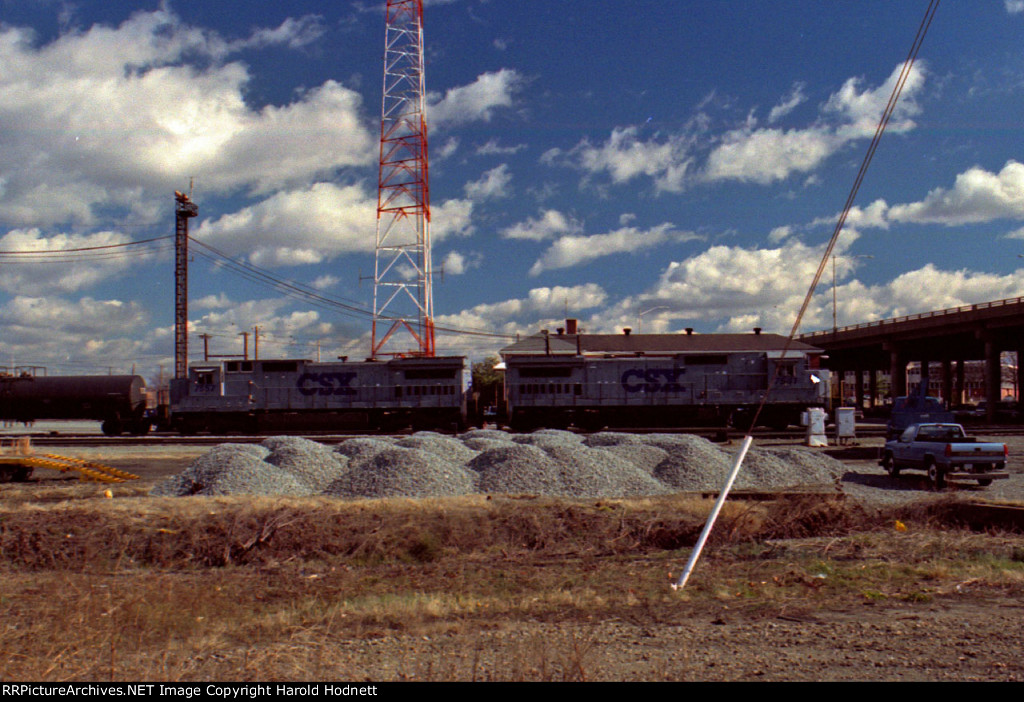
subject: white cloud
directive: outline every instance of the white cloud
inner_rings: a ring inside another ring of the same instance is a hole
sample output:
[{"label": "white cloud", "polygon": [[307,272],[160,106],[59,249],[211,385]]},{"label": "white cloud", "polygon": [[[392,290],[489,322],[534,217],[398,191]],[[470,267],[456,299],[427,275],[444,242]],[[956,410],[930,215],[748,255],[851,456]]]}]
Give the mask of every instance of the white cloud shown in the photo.
[{"label": "white cloud", "polygon": [[[875,134],[879,120],[883,114],[903,70],[903,65],[899,64],[883,84],[876,88],[859,91],[862,80],[858,78],[849,78],[840,89],[830,97],[824,108],[824,112],[838,115],[843,123],[837,131],[838,135],[845,139],[871,138]],[[886,129],[887,133],[908,131],[916,126],[911,117],[919,113],[921,109],[916,100],[924,86],[926,75],[923,62],[917,61],[907,75],[898,101]]]},{"label": "white cloud", "polygon": [[783,98],[770,112],[768,118],[769,123],[774,123],[791,112],[807,99],[803,91],[805,85],[799,82],[794,84],[790,94]]},{"label": "white cloud", "polygon": [[436,243],[452,236],[470,236],[474,230],[472,222],[472,216],[474,203],[470,200],[455,198],[443,202],[440,206],[432,205],[431,210],[431,236],[432,242]]},{"label": "white cloud", "polygon": [[252,262],[262,265],[291,265],[297,263],[315,263],[343,253],[373,251],[375,244],[376,198],[366,193],[361,186],[339,186],[332,183],[317,183],[305,189],[280,192],[256,204],[214,220],[204,220],[194,233],[195,237],[233,255],[247,255]]},{"label": "white cloud", "polygon": [[[699,164],[699,151],[707,136],[708,118],[699,113],[678,133],[666,135],[656,134],[645,140],[636,126],[614,128],[606,143],[595,145],[585,138],[571,150],[549,149],[541,158],[541,162],[550,165],[563,163],[578,167],[590,175],[607,173],[613,184],[623,184],[641,176],[651,178],[657,191],[680,192],[693,183],[734,180],[765,185],[784,180],[797,173],[809,174],[851,141],[871,137],[902,68],[900,64],[881,86],[861,89],[861,79],[851,78],[827,100],[815,122],[806,127],[789,129],[759,127],[752,111],[740,126],[718,136],[703,165]],[[911,130],[915,125],[911,117],[921,111],[916,99],[924,87],[925,72],[920,61],[910,73],[888,130],[900,132]],[[776,122],[807,99],[799,82],[769,113],[769,123]]]},{"label": "white cloud", "polygon": [[492,330],[511,335],[527,330],[531,334],[539,324],[561,319],[567,309],[571,315],[579,311],[599,307],[607,302],[607,294],[598,284],[589,283],[582,285],[565,287],[561,286],[534,288],[523,298],[515,298],[495,303],[480,304],[456,314],[439,316],[436,320],[437,325],[462,329],[479,329]]},{"label": "white cloud", "polygon": [[1024,12],[1024,0],[1004,0],[1005,7],[1008,13],[1013,14],[1018,14]]},{"label": "white cloud", "polygon": [[523,240],[540,241],[567,234],[579,234],[583,228],[581,223],[556,210],[550,209],[543,212],[539,219],[529,218],[524,222],[520,222],[502,231],[502,235],[506,238]]},{"label": "white cloud", "polygon": [[58,233],[45,237],[38,228],[11,230],[0,239],[0,251],[35,252],[68,252],[67,254],[9,255],[3,257],[4,274],[0,278],[0,289],[13,293],[37,295],[53,292],[74,292],[115,277],[130,266],[152,257],[153,248],[142,248],[134,251],[129,247],[87,251],[71,251],[105,246],[118,247],[131,241],[129,237],[119,232],[104,231],[86,235]]},{"label": "white cloud", "polygon": [[952,189],[937,188],[929,192],[922,202],[891,206],[887,217],[893,221],[923,223],[935,222],[950,226],[989,221],[1002,218],[1013,219],[1024,219],[1024,164],[1010,160],[999,173],[992,173],[976,166],[957,176]]},{"label": "white cloud", "polygon": [[[245,256],[256,265],[283,266],[320,263],[346,253],[375,251],[376,198],[359,185],[341,186],[331,183],[316,183],[306,188],[279,192],[255,204],[213,220],[203,220],[192,236],[234,256]],[[436,244],[450,236],[471,234],[473,204],[470,200],[452,199],[432,207],[431,240]]]},{"label": "white cloud", "polygon": [[949,271],[936,268],[933,264],[928,264],[922,268],[901,274],[891,282],[877,289],[871,289],[876,299],[887,301],[886,316],[900,316],[924,311],[944,309],[999,299],[1024,296],[1024,278],[1020,270],[1007,275],[1002,275],[964,270]]},{"label": "white cloud", "polygon": [[304,92],[289,104],[253,108],[245,102],[249,73],[243,64],[226,61],[234,50],[278,44],[297,47],[314,40],[320,30],[317,19],[290,20],[275,29],[255,29],[248,39],[229,44],[213,32],[192,27],[167,10],[137,13],[116,27],[99,25],[69,33],[39,46],[29,30],[7,26],[0,28],[0,117],[6,128],[0,147],[0,161],[6,164],[3,218],[15,224],[91,223],[97,207],[137,207],[146,193],[180,187],[191,173],[202,191],[223,192],[246,188],[261,192],[299,182],[340,167],[372,163],[375,140],[361,116],[361,96],[331,80]]},{"label": "white cloud", "polygon": [[724,135],[722,142],[709,156],[703,177],[709,181],[724,180],[750,181],[761,184],[767,184],[785,179],[795,172],[807,172],[815,168],[838,148],[843,142],[828,129],[822,127],[787,131],[777,129],[735,130]]},{"label": "white cloud", "polygon": [[126,335],[136,332],[148,321],[148,314],[139,303],[116,300],[100,300],[84,297],[77,300],[19,295],[5,303],[0,309],[0,336],[3,340],[0,351],[6,359],[21,364],[45,363],[53,371],[55,365],[69,367],[80,372],[82,368],[113,368],[120,372],[127,372],[133,363],[145,353],[148,342],[130,339]]},{"label": "white cloud", "polygon": [[506,198],[511,195],[509,185],[513,176],[509,173],[507,164],[502,164],[487,171],[477,180],[465,184],[464,189],[467,198],[477,202],[489,199]]},{"label": "white cloud", "polygon": [[515,69],[502,69],[498,71],[480,74],[473,83],[447,90],[442,98],[439,93],[432,92],[427,95],[427,117],[432,127],[443,127],[449,125],[458,125],[476,121],[490,121],[497,109],[513,107],[514,96],[524,88],[526,81]]},{"label": "white cloud", "polygon": [[[690,137],[675,135],[663,140],[653,139],[645,141],[640,139],[638,127],[614,128],[607,142],[599,146],[595,146],[585,139],[565,155],[574,161],[585,171],[592,174],[607,172],[614,183],[621,184],[641,175],[653,178],[658,188],[675,192],[682,189],[685,178],[693,163],[690,153],[692,143]],[[551,163],[561,158],[561,151],[553,150],[546,153],[542,160]]]},{"label": "white cloud", "polygon": [[450,251],[444,258],[440,267],[446,275],[460,275],[471,269],[480,267],[483,259],[480,254],[466,254],[456,251]]},{"label": "white cloud", "polygon": [[622,253],[632,253],[671,242],[679,242],[699,238],[691,232],[676,231],[671,223],[664,223],[647,230],[641,230],[634,227],[624,227],[609,233],[585,236],[563,236],[555,241],[532,266],[529,273],[532,277],[546,270],[559,269],[583,264],[601,257]]},{"label": "white cloud", "polygon": [[496,139],[492,139],[476,149],[476,155],[508,155],[517,153],[523,149],[527,148],[527,144],[518,144],[511,146],[501,146]]},{"label": "white cloud", "polygon": [[460,142],[457,137],[449,137],[440,148],[432,152],[434,160],[441,160],[446,159],[453,155],[459,148]]},{"label": "white cloud", "polygon": [[309,15],[299,18],[287,18],[276,28],[259,28],[253,31],[252,35],[248,38],[232,45],[232,48],[256,49],[271,45],[284,45],[296,50],[313,43],[323,35],[325,31],[321,17]]},{"label": "white cloud", "polygon": [[316,278],[311,284],[314,289],[322,291],[330,289],[339,283],[340,279],[335,276],[325,274]]}]

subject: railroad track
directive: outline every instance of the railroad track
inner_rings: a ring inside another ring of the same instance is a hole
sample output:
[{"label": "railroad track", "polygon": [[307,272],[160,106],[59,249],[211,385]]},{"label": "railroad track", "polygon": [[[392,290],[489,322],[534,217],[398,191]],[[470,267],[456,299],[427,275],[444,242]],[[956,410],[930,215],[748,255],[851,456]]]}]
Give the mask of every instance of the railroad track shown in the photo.
[{"label": "railroad track", "polygon": [[[121,447],[174,445],[179,446],[211,446],[223,443],[259,443],[271,435],[199,435],[153,434],[145,436],[127,436],[113,437],[99,434],[65,433],[52,432],[48,434],[30,434],[33,446],[117,446]],[[628,433],[687,433],[718,441],[742,438],[746,432],[732,429],[727,430],[717,427],[698,427],[675,429],[659,427],[655,428],[608,429],[604,431],[622,431]],[[335,444],[350,438],[361,436],[385,436],[381,434],[367,434],[362,432],[308,433],[289,433],[327,444]],[[1024,426],[1005,426],[972,426],[971,430],[974,434],[990,436],[1024,436]],[[756,439],[798,440],[806,435],[804,429],[781,430],[762,429],[752,433]],[[858,438],[876,438],[885,436],[885,425],[859,425],[856,430]],[[389,436],[408,436],[413,431],[387,434]],[[17,436],[12,434],[3,438],[13,438]],[[831,439],[835,433],[829,433]]]}]

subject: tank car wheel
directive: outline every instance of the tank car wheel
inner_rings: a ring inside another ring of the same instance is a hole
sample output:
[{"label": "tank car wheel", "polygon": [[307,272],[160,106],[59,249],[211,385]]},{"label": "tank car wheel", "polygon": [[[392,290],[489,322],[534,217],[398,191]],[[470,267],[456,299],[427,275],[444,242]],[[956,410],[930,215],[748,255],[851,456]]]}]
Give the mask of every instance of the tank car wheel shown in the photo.
[{"label": "tank car wheel", "polygon": [[929,479],[935,489],[942,489],[946,487],[947,483],[945,471],[938,466],[933,460],[930,460],[927,465],[927,471]]},{"label": "tank car wheel", "polygon": [[120,421],[111,419],[103,421],[101,428],[102,433],[107,436],[118,436],[122,433],[123,429]]},{"label": "tank car wheel", "polygon": [[992,484],[993,479],[989,478],[978,478],[978,485],[982,487],[986,487]]}]

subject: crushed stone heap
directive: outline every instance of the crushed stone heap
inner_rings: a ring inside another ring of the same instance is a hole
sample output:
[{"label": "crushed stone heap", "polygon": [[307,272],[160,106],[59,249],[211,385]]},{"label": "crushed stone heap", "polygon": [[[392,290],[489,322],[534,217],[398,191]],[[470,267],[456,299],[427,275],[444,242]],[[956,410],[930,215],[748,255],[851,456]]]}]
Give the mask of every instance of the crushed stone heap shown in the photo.
[{"label": "crushed stone heap", "polygon": [[[360,437],[346,440],[333,448],[299,437],[270,437],[258,445],[222,444],[196,459],[186,470],[153,488],[153,496],[224,495],[240,494],[301,496],[326,495],[348,498],[435,497],[475,494],[524,494],[581,498],[637,497],[720,489],[733,462],[735,447],[728,450],[700,437],[682,434],[634,434],[607,432],[583,436],[564,431],[543,430],[528,434],[515,434],[494,430],[472,430],[456,437],[422,431],[406,437]],[[777,489],[786,487],[834,485],[845,471],[843,464],[821,453],[798,448],[754,449],[749,452],[735,486],[742,489]]]}]

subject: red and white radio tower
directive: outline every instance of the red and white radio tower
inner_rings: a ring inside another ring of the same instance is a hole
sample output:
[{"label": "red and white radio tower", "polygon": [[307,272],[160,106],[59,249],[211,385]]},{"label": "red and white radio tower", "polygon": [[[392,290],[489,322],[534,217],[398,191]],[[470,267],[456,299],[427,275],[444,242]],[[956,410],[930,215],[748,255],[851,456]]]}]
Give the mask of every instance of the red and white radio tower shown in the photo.
[{"label": "red and white radio tower", "polygon": [[[433,319],[431,247],[429,229],[430,215],[428,177],[427,132],[424,110],[423,0],[387,0],[378,197],[371,357],[375,358],[394,333],[404,327],[415,339],[418,347],[412,354],[433,357],[435,352]],[[389,323],[387,331],[380,336],[381,329]]]}]

